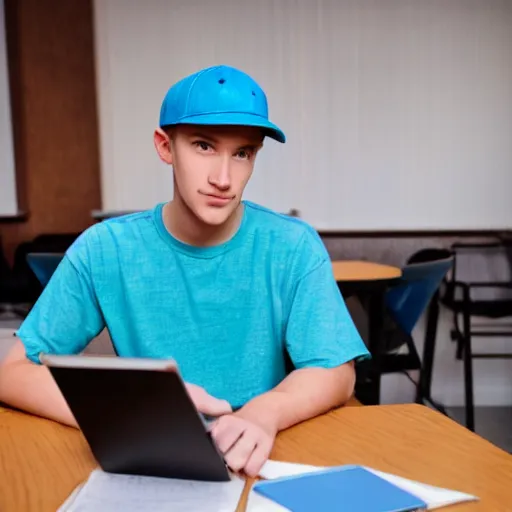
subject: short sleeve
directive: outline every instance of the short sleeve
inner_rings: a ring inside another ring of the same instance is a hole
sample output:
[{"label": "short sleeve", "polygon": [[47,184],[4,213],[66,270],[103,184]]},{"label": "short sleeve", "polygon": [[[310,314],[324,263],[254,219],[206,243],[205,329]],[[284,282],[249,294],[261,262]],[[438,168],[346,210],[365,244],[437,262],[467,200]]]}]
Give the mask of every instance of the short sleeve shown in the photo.
[{"label": "short sleeve", "polygon": [[330,368],[335,367],[352,360],[360,360],[370,357],[369,353],[350,315],[333,276],[331,263],[329,259],[323,259],[311,270],[300,278],[296,286],[289,314],[286,332],[286,347],[295,368],[317,367]]},{"label": "short sleeve", "polygon": [[27,356],[32,362],[39,363],[39,356],[42,352],[52,354],[76,354],[81,352],[93,338],[99,334],[105,325],[94,291],[87,267],[82,265],[79,270],[67,254],[63,259],[31,311],[15,335],[24,343]]}]

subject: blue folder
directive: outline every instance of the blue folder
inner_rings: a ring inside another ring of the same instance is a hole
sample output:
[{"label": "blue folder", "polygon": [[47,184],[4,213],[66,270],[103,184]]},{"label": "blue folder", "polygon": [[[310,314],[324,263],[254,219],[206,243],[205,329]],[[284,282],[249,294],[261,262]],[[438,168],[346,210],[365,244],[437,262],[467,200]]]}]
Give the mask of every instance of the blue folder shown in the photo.
[{"label": "blue folder", "polygon": [[338,467],[307,474],[259,482],[254,487],[255,491],[293,512],[319,512],[323,511],[362,512],[406,512],[427,510],[427,506],[425,502],[374,474],[363,467],[350,465]]}]

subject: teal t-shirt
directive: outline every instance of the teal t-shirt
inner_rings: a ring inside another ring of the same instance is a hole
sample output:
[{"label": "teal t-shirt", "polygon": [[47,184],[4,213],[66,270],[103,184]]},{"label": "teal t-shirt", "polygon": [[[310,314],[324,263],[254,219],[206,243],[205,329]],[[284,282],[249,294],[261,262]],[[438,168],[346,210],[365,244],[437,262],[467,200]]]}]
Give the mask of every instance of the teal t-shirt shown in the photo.
[{"label": "teal t-shirt", "polygon": [[175,359],[185,381],[200,385],[216,397],[228,400],[233,407],[240,407],[252,398],[273,388],[286,376],[288,360],[297,368],[316,367],[331,368],[351,360],[368,356],[368,352],[351,319],[333,277],[330,258],[317,232],[301,220],[276,213],[245,200],[243,217],[239,229],[229,241],[217,246],[202,248],[181,243],[168,232],[163,222],[161,203],[152,210],[108,220],[86,230],[69,249],[52,278],[17,334],[24,344],[28,358],[37,363],[40,353],[79,354],[106,326],[119,356]]}]

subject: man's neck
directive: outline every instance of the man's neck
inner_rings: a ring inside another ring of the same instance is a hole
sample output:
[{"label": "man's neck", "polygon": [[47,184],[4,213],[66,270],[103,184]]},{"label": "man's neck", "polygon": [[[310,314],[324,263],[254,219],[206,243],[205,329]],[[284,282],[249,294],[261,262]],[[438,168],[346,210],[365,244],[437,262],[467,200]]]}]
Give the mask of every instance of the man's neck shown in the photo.
[{"label": "man's neck", "polygon": [[164,224],[169,233],[180,241],[189,245],[200,247],[208,247],[222,244],[232,238],[237,231],[240,225],[245,207],[241,204],[226,221],[223,225],[213,226],[206,224],[196,217],[190,209],[185,205],[181,199],[176,197],[164,206],[162,215]]}]

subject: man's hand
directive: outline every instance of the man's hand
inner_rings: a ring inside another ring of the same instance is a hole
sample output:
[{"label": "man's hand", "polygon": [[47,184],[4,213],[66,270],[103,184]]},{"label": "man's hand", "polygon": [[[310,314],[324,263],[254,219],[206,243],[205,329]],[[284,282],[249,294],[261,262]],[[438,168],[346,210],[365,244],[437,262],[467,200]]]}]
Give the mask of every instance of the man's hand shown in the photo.
[{"label": "man's hand", "polygon": [[198,411],[209,416],[216,417],[231,413],[232,409],[229,403],[225,400],[218,399],[208,394],[204,388],[194,384],[186,383],[187,391]]},{"label": "man's hand", "polygon": [[210,395],[201,387],[194,384],[186,383],[187,391],[199,412],[217,418],[210,428],[211,434],[229,467],[235,472],[244,472],[247,476],[256,477],[270,454],[277,431],[277,427],[262,426],[250,419],[244,418],[243,409],[233,414],[231,406],[227,401],[216,398]]},{"label": "man's hand", "polygon": [[211,434],[229,467],[235,471],[243,471],[247,476],[256,477],[270,454],[277,433],[303,421],[323,413],[346,402],[350,397],[354,388],[355,374],[353,361],[331,369],[315,368],[306,368],[293,371],[274,389],[252,399],[234,414],[228,414],[217,419],[211,426]]},{"label": "man's hand", "polygon": [[211,433],[228,466],[235,472],[243,472],[250,477],[256,477],[269,456],[277,433],[277,428],[260,425],[253,421],[243,417],[243,410],[236,413],[224,416],[215,421],[211,429]]}]

